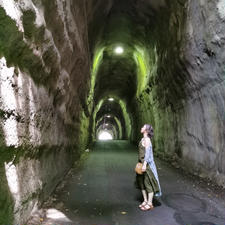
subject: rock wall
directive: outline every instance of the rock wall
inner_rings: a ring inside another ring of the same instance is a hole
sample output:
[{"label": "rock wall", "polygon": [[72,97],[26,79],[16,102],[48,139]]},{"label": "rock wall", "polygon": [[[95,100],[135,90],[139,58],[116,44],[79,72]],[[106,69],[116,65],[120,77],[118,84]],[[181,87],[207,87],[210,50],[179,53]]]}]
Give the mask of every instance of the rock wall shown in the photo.
[{"label": "rock wall", "polygon": [[[200,176],[212,179],[220,185],[225,186],[225,140],[225,58],[224,50],[225,44],[225,15],[224,7],[225,3],[223,0],[213,1],[198,1],[190,0],[171,3],[168,5],[169,11],[162,10],[158,17],[154,22],[156,27],[154,33],[149,36],[150,43],[146,42],[151,60],[149,72],[150,76],[149,84],[139,97],[134,100],[134,111],[136,115],[133,123],[137,125],[138,129],[145,123],[152,123],[155,130],[154,145],[155,143],[155,150],[158,154],[174,157],[188,170]],[[135,132],[132,139],[138,136]]]},{"label": "rock wall", "polygon": [[0,224],[24,224],[30,214],[43,200],[47,198],[85,148],[87,143],[89,120],[89,113],[86,102],[89,86],[89,59],[85,7],[84,1],[64,1],[54,0],[50,1],[42,0],[38,1],[32,0],[0,0],[0,173],[1,177],[0,192]]}]

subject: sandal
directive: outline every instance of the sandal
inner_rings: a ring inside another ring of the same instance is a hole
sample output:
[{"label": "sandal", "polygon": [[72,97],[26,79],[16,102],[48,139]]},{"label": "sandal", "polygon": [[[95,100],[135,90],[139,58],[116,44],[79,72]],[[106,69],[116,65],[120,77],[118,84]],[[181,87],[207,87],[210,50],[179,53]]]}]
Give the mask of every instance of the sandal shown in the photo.
[{"label": "sandal", "polygon": [[146,211],[151,210],[155,207],[152,205],[147,204],[143,206],[140,208],[142,211]]},{"label": "sandal", "polygon": [[146,204],[147,206],[147,201],[143,201],[142,204],[139,205],[139,208],[144,207]]}]

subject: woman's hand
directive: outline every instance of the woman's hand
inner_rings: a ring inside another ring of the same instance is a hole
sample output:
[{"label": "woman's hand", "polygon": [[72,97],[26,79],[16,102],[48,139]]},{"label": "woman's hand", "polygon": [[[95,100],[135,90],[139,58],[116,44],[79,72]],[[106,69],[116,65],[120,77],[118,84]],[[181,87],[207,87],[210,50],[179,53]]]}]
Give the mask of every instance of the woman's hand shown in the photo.
[{"label": "woman's hand", "polygon": [[145,172],[146,171],[147,163],[145,160],[142,167],[142,172]]},{"label": "woman's hand", "polygon": [[142,168],[142,172],[145,172],[146,170],[146,164],[143,164]]}]

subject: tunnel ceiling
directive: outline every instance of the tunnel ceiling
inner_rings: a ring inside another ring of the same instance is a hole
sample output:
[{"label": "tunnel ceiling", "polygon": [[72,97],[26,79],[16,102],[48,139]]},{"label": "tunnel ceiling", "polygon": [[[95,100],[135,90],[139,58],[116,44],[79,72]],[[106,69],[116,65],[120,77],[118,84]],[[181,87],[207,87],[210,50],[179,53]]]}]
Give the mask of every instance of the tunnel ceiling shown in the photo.
[{"label": "tunnel ceiling", "polygon": [[[95,77],[95,82],[92,84],[93,88],[93,97],[95,107],[101,99],[113,96],[123,100],[127,104],[129,112],[134,97],[140,94],[146,86],[149,72],[147,62],[146,64],[147,58],[145,52],[147,43],[150,42],[149,38],[151,31],[153,36],[156,25],[155,24],[159,11],[163,9],[166,4],[163,0],[147,0],[139,1],[133,0],[131,1],[123,0],[103,1],[90,1],[87,5],[87,9],[91,8],[95,10],[87,11],[89,24],[89,38],[90,48],[93,64],[92,77]],[[104,114],[108,113],[108,106],[106,101],[101,108],[95,119],[96,125],[100,126],[101,125],[96,123],[101,119]],[[118,108],[112,107],[111,109],[113,114],[115,114],[123,126],[125,125],[123,115],[121,112],[121,107],[118,103]],[[114,51],[117,46],[120,46],[124,49],[124,53],[120,55],[116,55]]]},{"label": "tunnel ceiling", "polygon": [[112,94],[116,95],[121,98],[126,98],[126,101],[127,100],[133,97],[133,96],[136,91],[136,73],[135,75],[136,66],[134,60],[131,58],[127,58],[123,56],[116,56],[109,55],[106,51],[103,57],[103,62],[100,66],[95,86],[95,99],[98,99],[104,96],[106,96]]},{"label": "tunnel ceiling", "polygon": [[[124,37],[128,36],[132,42],[136,40],[139,33],[136,33],[133,31],[138,29],[138,28],[150,23],[151,22],[150,17],[154,22],[156,14],[162,7],[166,6],[165,0],[132,0],[128,1],[124,0],[106,0],[108,1],[100,0],[96,1],[92,0],[87,3],[89,27],[89,40],[92,51],[96,44],[97,43],[108,42],[113,41],[112,36],[120,38],[119,39],[121,42],[121,30],[124,34]],[[123,23],[124,27],[123,25],[117,22],[124,20],[121,18],[129,18],[130,26],[126,27],[128,24]],[[132,37],[130,36],[132,29],[135,36]],[[110,33],[106,33],[107,30]]]},{"label": "tunnel ceiling", "polygon": [[[94,88],[94,99],[96,103],[106,95],[109,94],[113,94],[123,99],[129,103],[130,101],[135,95],[137,91],[137,64],[134,59],[135,46],[141,46],[145,45],[146,33],[145,35],[146,26],[152,26],[151,30],[155,29],[151,22],[155,19],[158,10],[160,10],[165,4],[163,0],[159,1],[160,0],[136,1],[115,0],[113,1],[98,1],[88,3],[90,4],[96,4],[95,11],[89,13],[89,40],[93,58],[95,51],[98,47],[103,47],[104,49],[101,61],[96,76],[96,80]],[[118,55],[114,54],[114,49],[117,45],[121,45],[124,49],[124,54]]]}]

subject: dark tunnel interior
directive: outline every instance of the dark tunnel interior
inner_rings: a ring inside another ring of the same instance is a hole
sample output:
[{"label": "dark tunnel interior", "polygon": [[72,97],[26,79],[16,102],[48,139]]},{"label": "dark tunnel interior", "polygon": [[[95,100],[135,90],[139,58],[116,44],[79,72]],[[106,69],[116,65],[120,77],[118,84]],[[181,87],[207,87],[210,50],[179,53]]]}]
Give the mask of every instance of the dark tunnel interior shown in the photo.
[{"label": "dark tunnel interior", "polygon": [[[47,199],[71,168],[104,132],[113,140],[126,140],[136,145],[141,137],[140,128],[145,124],[151,124],[154,129],[153,147],[155,155],[161,159],[174,160],[190,173],[210,179],[217,185],[225,186],[225,59],[224,51],[225,41],[225,17],[223,0],[210,1],[180,0],[175,1],[163,0],[70,0],[66,1],[52,0],[0,0],[0,174],[3,178],[0,188],[0,223],[11,224],[25,223],[33,209]],[[18,188],[14,189],[9,184],[16,183]]]}]

